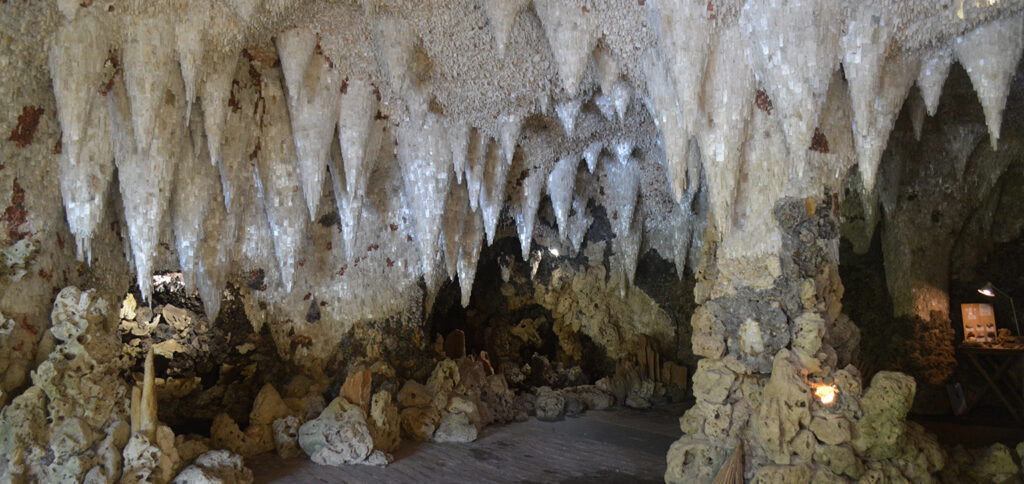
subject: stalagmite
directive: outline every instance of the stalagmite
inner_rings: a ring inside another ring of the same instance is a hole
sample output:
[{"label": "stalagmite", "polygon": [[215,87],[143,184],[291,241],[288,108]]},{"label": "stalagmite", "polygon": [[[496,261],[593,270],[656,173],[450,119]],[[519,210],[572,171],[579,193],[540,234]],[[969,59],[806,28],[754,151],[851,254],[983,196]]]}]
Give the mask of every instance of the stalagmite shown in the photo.
[{"label": "stalagmite", "polygon": [[[749,2],[744,4],[739,23],[734,29],[750,28],[748,40],[748,60],[752,65],[759,84],[764,86],[777,113],[781,117],[791,156],[801,159],[805,156],[823,106],[833,71],[839,66],[839,33],[842,15],[841,4],[834,2],[820,2],[813,0],[786,0],[775,3]],[[727,47],[734,50],[742,41],[739,35]]]},{"label": "stalagmite", "polygon": [[129,412],[130,414],[130,430],[132,434],[139,432],[141,428],[142,395],[142,388],[136,384],[132,386]]},{"label": "stalagmite", "polygon": [[514,215],[520,242],[523,260],[527,261],[529,257],[533,231],[536,218],[536,214],[539,207],[546,177],[539,165],[526,168],[527,173],[522,181],[522,188],[518,202],[518,209]]},{"label": "stalagmite", "polygon": [[152,442],[155,438],[156,429],[159,424],[157,416],[157,397],[155,384],[154,353],[151,347],[145,358],[143,382],[141,393],[139,416],[139,431],[145,435]]},{"label": "stalagmite", "polygon": [[346,183],[347,202],[355,218],[351,222],[358,226],[362,205],[365,198],[370,175],[375,167],[384,127],[384,121],[375,119],[378,106],[373,86],[364,79],[350,78],[341,97],[341,105],[338,121],[338,135]]},{"label": "stalagmite", "polygon": [[1010,83],[1024,48],[1024,24],[1020,15],[1013,15],[981,26],[955,39],[953,46],[958,61],[963,65],[969,76],[981,102],[989,132],[992,149],[996,149],[999,138],[1003,111],[1009,91]]},{"label": "stalagmite", "polygon": [[464,123],[450,123],[447,129],[449,140],[454,174],[458,183],[463,183],[463,179],[468,167],[467,163],[469,146],[470,132],[470,127]]},{"label": "stalagmite", "polygon": [[[111,111],[115,133],[115,160],[129,234],[130,246],[136,272],[136,281],[144,300],[149,301],[152,289],[153,258],[159,238],[165,212],[169,204],[175,170],[185,128],[180,121],[184,119],[183,85],[176,69],[172,69],[167,74],[166,98],[163,94],[153,113],[147,114],[155,123],[147,149],[142,149],[133,142],[140,137],[133,132],[133,125],[146,125],[148,121],[129,122],[129,109],[125,86],[115,81],[110,93],[113,101]],[[137,66],[134,70],[142,70],[144,66]]]},{"label": "stalagmite", "polygon": [[257,189],[266,206],[266,211],[272,232],[274,251],[280,271],[283,287],[286,292],[291,290],[297,258],[305,235],[307,209],[299,186],[300,181],[295,159],[294,145],[288,115],[285,96],[280,81],[280,71],[264,69],[261,76],[260,93],[264,108],[262,128],[259,135],[257,161]]},{"label": "stalagmite", "polygon": [[[714,10],[709,10],[707,2],[691,0],[658,0],[656,7],[660,13],[661,23],[661,41],[667,59],[668,71],[675,94],[671,98],[679,102],[679,129],[692,134],[696,128],[696,122],[700,114],[700,100],[709,48],[714,44],[713,34]],[[664,116],[660,109],[668,109],[667,101],[661,100],[654,103],[659,106],[658,116]],[[661,89],[672,89],[667,82]],[[648,87],[653,81],[648,77]],[[659,93],[663,97],[668,93]]]},{"label": "stalagmite", "polygon": [[505,54],[505,50],[511,30],[519,13],[528,5],[530,0],[485,0],[483,4],[486,13],[491,24],[491,28],[494,36],[496,50],[499,58],[504,58]]},{"label": "stalagmite", "polygon": [[555,214],[560,236],[564,239],[568,237],[567,232],[568,217],[572,205],[579,158],[571,157],[561,157],[547,178],[547,190]]},{"label": "stalagmite", "polygon": [[[123,50],[123,63],[125,86],[131,105],[131,121],[137,150],[141,153],[149,153],[151,141],[160,134],[156,132],[160,107],[164,104],[172,81],[181,82],[180,73],[175,56],[173,23],[161,16],[151,16],[138,19],[128,25]],[[170,89],[171,96],[183,95],[183,89]],[[172,120],[181,125],[184,116]],[[165,119],[162,124],[171,122]]]},{"label": "stalagmite", "polygon": [[582,104],[583,98],[575,98],[575,99],[560,103],[555,108],[556,114],[561,122],[567,137],[572,138],[576,119]]},{"label": "stalagmite", "polygon": [[661,134],[661,142],[665,155],[665,163],[671,190],[677,202],[681,201],[687,186],[686,156],[689,137],[684,129],[685,122],[668,74],[663,61],[653,54],[649,54],[644,61],[645,74],[649,97],[646,102],[653,119]]},{"label": "stalagmite", "polygon": [[576,95],[587,62],[596,44],[599,32],[599,28],[593,16],[586,13],[578,5],[558,0],[534,0],[534,8],[543,25],[564,89],[571,95]]},{"label": "stalagmite", "polygon": [[401,168],[405,195],[408,199],[413,216],[414,237],[420,250],[420,257],[425,278],[433,277],[441,226],[438,222],[443,215],[451,177],[451,158],[447,136],[441,119],[433,113],[429,113],[422,122],[411,120],[400,125],[397,132],[398,144],[398,160]]},{"label": "stalagmite", "polygon": [[932,117],[936,114],[943,86],[948,75],[953,59],[952,48],[948,45],[940,44],[924,54],[921,60],[921,68],[917,78],[917,84],[921,91],[928,115]]},{"label": "stalagmite", "polygon": [[[710,120],[709,125],[700,137],[707,182],[709,187],[711,214],[717,228],[724,233],[729,233],[733,220],[733,205],[737,193],[742,142],[747,138],[747,126],[755,101],[754,77],[744,60],[743,54],[733,47],[742,40],[741,27],[737,26],[722,32],[709,60],[708,71],[704,81],[706,115]],[[805,153],[807,145],[803,145],[800,151]]]}]

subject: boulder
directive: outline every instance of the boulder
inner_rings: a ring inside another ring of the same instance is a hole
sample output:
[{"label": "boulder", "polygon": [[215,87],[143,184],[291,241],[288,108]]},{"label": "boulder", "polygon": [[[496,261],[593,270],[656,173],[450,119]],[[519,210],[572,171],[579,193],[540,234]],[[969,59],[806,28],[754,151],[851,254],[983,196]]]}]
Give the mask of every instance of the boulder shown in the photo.
[{"label": "boulder", "polygon": [[320,416],[302,425],[299,429],[298,442],[303,451],[317,464],[337,466],[348,464],[358,463],[368,458],[373,450],[373,439],[366,424],[365,417],[360,407],[350,404],[344,397],[339,397],[330,403]]}]

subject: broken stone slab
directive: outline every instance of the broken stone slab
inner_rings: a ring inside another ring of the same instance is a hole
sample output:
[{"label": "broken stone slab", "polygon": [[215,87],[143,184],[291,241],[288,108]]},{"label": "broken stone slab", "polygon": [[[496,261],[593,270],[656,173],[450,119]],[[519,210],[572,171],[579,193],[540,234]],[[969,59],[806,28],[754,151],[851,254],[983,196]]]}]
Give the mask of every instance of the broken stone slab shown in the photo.
[{"label": "broken stone slab", "polygon": [[372,373],[369,368],[361,365],[351,370],[341,389],[341,394],[348,402],[358,406],[363,409],[364,413],[369,411],[371,395]]},{"label": "broken stone slab", "polygon": [[305,423],[299,429],[298,442],[303,451],[317,464],[337,466],[358,463],[369,457],[373,450],[373,439],[367,426],[364,414],[360,408],[347,402],[344,397],[339,397],[330,403],[318,418]]}]

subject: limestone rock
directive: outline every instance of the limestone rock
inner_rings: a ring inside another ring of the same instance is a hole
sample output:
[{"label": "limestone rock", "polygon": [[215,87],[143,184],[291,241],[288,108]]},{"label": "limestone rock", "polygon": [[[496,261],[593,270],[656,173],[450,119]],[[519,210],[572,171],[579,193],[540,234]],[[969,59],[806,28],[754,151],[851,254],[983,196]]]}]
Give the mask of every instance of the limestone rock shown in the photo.
[{"label": "limestone rock", "polygon": [[442,419],[437,429],[433,435],[433,440],[437,442],[447,442],[464,443],[476,440],[478,432],[476,426],[470,422],[469,418],[465,413],[459,412],[448,412]]},{"label": "limestone rock", "polygon": [[270,383],[264,385],[256,396],[250,416],[250,424],[255,425],[270,425],[276,420],[288,416],[291,412],[277,391]]},{"label": "limestone rock", "polygon": [[370,370],[362,365],[350,371],[341,389],[341,393],[348,402],[357,405],[365,412],[369,411],[371,395],[372,374]]},{"label": "limestone rock", "polygon": [[731,450],[724,447],[717,446],[708,440],[691,438],[685,436],[672,444],[668,452],[665,480],[669,484],[680,484],[696,482],[711,482],[717,470],[726,460]]},{"label": "limestone rock", "polygon": [[253,482],[253,476],[252,471],[245,467],[243,457],[224,450],[213,450],[200,455],[193,464],[184,469],[174,480],[173,484],[248,484]]},{"label": "limestone rock", "polygon": [[814,452],[813,460],[817,463],[826,467],[832,472],[837,475],[844,475],[851,478],[856,479],[860,478],[864,473],[864,466],[853,450],[849,445],[836,446],[832,445],[821,445],[816,448]]},{"label": "limestone rock", "polygon": [[413,407],[424,407],[430,405],[433,400],[433,396],[429,389],[424,385],[412,380],[407,380],[398,394],[398,402],[402,408]]},{"label": "limestone rock", "polygon": [[906,430],[906,416],[911,407],[916,387],[914,379],[907,375],[895,372],[882,371],[876,374],[860,402],[864,414],[855,427],[853,443],[857,453],[875,459],[883,459],[896,457],[904,442],[904,437]]},{"label": "limestone rock", "polygon": [[298,433],[301,422],[297,417],[289,415],[285,417],[275,420],[272,425],[274,437],[274,445],[278,455],[284,458],[290,458],[300,456],[301,452],[298,446]]},{"label": "limestone rock", "polygon": [[536,415],[538,420],[552,421],[561,419],[564,414],[565,408],[565,398],[559,391],[553,390],[549,387],[542,387],[537,390],[536,407]]},{"label": "limestone rock", "polygon": [[826,417],[825,416],[812,418],[809,428],[819,440],[829,445],[840,445],[849,441],[851,437],[850,425],[848,420],[842,417]]},{"label": "limestone rock", "polygon": [[712,403],[722,403],[728,395],[731,387],[736,378],[735,374],[720,360],[703,359],[698,362],[698,370],[694,373],[693,390],[695,398]]},{"label": "limestone rock", "polygon": [[348,403],[342,396],[330,403],[318,418],[305,423],[299,429],[298,442],[303,451],[317,464],[337,466],[361,462],[371,455],[373,448],[373,439],[367,426],[364,415],[359,407]]},{"label": "limestone rock", "polygon": [[453,360],[447,359],[438,363],[434,369],[427,382],[426,387],[433,396],[432,406],[439,411],[444,409],[447,404],[449,395],[453,392],[461,380],[458,364]]},{"label": "limestone rock", "polygon": [[392,401],[391,394],[385,390],[381,390],[374,395],[372,399],[371,412],[367,424],[373,439],[375,449],[388,453],[393,452],[398,449],[401,441],[400,434],[401,422],[397,408]]},{"label": "limestone rock", "polygon": [[[772,460],[781,464],[790,464],[794,450],[791,442],[801,430],[809,424],[811,419],[810,410],[812,396],[809,386],[803,381],[801,374],[803,367],[795,355],[784,349],[775,356],[771,376],[764,390],[763,397],[753,421],[754,429]],[[783,472],[795,472],[790,469]]]},{"label": "limestone rock", "polygon": [[433,435],[441,418],[437,410],[432,407],[416,408],[418,407],[408,407],[401,411],[400,416],[402,429],[409,435],[419,441],[425,441],[430,439]]},{"label": "limestone rock", "polygon": [[615,403],[614,397],[610,394],[592,385],[583,385],[564,390],[571,393],[583,403],[588,410],[604,410],[612,407]]},{"label": "limestone rock", "polygon": [[1013,458],[1011,449],[1000,443],[996,443],[980,452],[968,470],[968,475],[977,482],[982,483],[990,482],[999,483],[1016,482],[1020,471]]}]

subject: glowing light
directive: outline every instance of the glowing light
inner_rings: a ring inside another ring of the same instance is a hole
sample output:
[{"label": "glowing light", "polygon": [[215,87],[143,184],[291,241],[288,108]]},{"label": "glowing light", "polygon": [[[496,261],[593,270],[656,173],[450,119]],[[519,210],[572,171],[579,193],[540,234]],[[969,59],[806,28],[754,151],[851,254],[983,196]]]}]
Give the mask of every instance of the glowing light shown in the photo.
[{"label": "glowing light", "polygon": [[549,253],[554,256],[557,257],[559,256],[559,252],[558,249],[554,248],[549,248]]},{"label": "glowing light", "polygon": [[983,288],[978,290],[979,293],[988,297],[992,297],[996,294],[990,289],[986,288]]},{"label": "glowing light", "polygon": [[815,387],[815,395],[824,405],[828,405],[834,402],[838,390],[835,385],[827,385],[823,384]]}]

